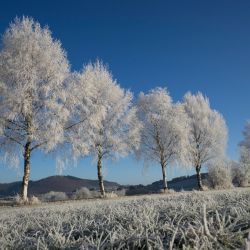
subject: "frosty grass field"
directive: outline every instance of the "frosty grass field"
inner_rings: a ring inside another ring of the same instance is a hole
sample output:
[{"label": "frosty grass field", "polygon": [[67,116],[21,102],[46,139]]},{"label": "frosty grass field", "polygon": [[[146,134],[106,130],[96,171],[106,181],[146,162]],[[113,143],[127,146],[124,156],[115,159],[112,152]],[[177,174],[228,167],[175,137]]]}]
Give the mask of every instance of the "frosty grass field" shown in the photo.
[{"label": "frosty grass field", "polygon": [[188,192],[130,197],[105,200],[88,200],[62,202],[20,207],[0,207],[0,243],[1,249],[249,249],[250,205],[250,188],[238,188],[232,190],[224,191]]}]

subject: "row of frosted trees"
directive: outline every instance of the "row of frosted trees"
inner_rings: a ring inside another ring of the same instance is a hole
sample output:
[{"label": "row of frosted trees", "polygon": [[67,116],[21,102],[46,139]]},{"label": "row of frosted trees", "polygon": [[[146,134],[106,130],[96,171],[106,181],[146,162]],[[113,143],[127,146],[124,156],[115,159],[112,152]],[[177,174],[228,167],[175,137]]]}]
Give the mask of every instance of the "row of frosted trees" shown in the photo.
[{"label": "row of frosted trees", "polygon": [[146,162],[158,162],[162,170],[164,190],[167,190],[166,169],[169,164],[178,164],[184,166],[194,166],[197,173],[198,186],[202,190],[202,185],[200,173],[202,166],[215,159],[223,157],[227,141],[227,129],[224,119],[218,112],[211,109],[207,98],[200,93],[193,95],[187,92],[182,103],[173,103],[168,91],[164,88],[157,88],[146,94],[141,93],[135,102],[131,92],[123,89],[112,76],[107,67],[100,62],[84,66],[82,72],[71,72],[68,60],[60,42],[52,38],[51,33],[47,27],[43,28],[32,19],[23,17],[12,22],[3,36],[0,54],[0,132],[1,154],[8,164],[18,164],[18,159],[23,155],[24,167],[24,174],[22,183],[21,196],[23,200],[27,200],[28,186],[31,165],[30,160],[35,150],[40,150],[46,153],[53,151],[74,158],[90,155],[96,159],[100,189],[101,195],[105,195],[102,171],[102,159],[119,157],[134,153]]}]

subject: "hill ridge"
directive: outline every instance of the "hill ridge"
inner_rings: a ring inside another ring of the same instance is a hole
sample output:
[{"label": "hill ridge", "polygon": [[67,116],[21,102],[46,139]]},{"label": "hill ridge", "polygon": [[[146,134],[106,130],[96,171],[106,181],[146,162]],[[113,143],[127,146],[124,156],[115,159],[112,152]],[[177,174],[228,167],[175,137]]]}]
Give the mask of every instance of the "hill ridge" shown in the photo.
[{"label": "hill ridge", "polygon": [[[90,189],[98,189],[99,185],[98,180],[86,179],[82,179],[78,177],[67,175],[66,176],[62,175],[55,175],[53,176],[48,176],[48,177],[33,181],[34,180],[30,180],[29,185],[29,195],[37,195],[46,193],[50,191],[58,191],[67,193],[71,193],[78,189],[82,187],[86,187]],[[22,181],[16,181],[18,182],[4,183],[0,183],[0,196],[8,196],[17,194],[20,190]],[[115,182],[108,181],[104,181],[104,184],[107,190],[115,190],[121,186],[121,185]]]}]

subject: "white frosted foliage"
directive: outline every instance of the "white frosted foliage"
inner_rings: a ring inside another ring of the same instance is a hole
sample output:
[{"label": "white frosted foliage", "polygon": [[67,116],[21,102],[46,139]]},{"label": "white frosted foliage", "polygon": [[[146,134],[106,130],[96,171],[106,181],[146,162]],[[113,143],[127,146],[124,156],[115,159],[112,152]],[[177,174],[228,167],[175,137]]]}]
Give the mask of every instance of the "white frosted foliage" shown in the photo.
[{"label": "white frosted foliage", "polygon": [[57,144],[63,140],[64,125],[68,117],[69,113],[63,104],[65,97],[65,93],[63,83],[69,72],[69,67],[64,50],[62,48],[60,42],[53,39],[51,33],[47,27],[43,28],[31,18],[24,17],[21,19],[16,18],[3,35],[3,46],[0,55],[0,119],[1,135],[0,139],[2,152],[6,152],[13,157],[21,157],[24,153],[29,161],[31,152],[35,149],[40,148],[47,152],[53,149]]},{"label": "white frosted foliage", "polygon": [[[136,110],[132,104],[132,93],[121,88],[117,82],[113,78],[109,70],[99,60],[94,64],[90,64],[86,65],[81,73],[75,73],[70,82],[71,90],[70,88],[69,104],[71,112],[71,118],[66,131],[66,139],[72,146],[72,154],[77,157],[86,155],[90,155],[97,159],[99,165],[105,157],[112,159],[127,155],[139,146],[139,133],[141,126],[136,116]],[[100,164],[97,171],[102,169]]]},{"label": "white frosted foliage", "polygon": [[184,97],[184,105],[186,113],[188,117],[189,131],[189,143],[187,148],[188,150],[189,159],[192,164],[196,169],[198,177],[198,185],[201,189],[201,180],[199,176],[202,165],[210,163],[216,160],[221,159],[225,156],[225,152],[227,141],[227,129],[226,124],[221,114],[214,110],[210,108],[209,100],[200,93],[196,95],[192,95],[191,93],[187,93]]},{"label": "white frosted foliage", "polygon": [[170,96],[167,90],[162,88],[157,88],[152,90],[148,94],[140,93],[137,106],[138,108],[138,118],[142,121],[143,127],[141,133],[141,142],[139,150],[137,152],[138,156],[143,158],[145,162],[156,162],[160,164],[162,168],[163,174],[164,190],[166,187],[165,167],[169,164],[180,162],[183,164],[185,163],[185,151],[187,140],[187,122],[183,107],[181,104],[173,104]]},{"label": "white frosted foliage", "polygon": [[139,143],[139,131],[141,126],[136,116],[136,110],[132,104],[133,95],[130,91],[126,91],[120,87],[106,67],[100,62],[93,64],[89,64],[85,66],[82,72],[76,75],[74,89],[71,89],[72,115],[69,126],[74,125],[68,131],[69,134],[67,139],[71,141],[73,148],[75,154],[85,155],[89,154],[97,157],[98,147],[102,146],[102,156],[114,158],[121,156],[125,156],[133,150],[133,148],[137,148]]}]

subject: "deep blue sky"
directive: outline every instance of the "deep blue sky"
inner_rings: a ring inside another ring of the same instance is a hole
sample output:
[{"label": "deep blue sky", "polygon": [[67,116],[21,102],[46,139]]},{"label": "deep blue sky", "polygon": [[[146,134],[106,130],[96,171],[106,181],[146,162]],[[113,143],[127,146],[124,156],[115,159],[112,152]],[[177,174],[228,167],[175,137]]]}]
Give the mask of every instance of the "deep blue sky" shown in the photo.
[{"label": "deep blue sky", "polygon": [[[167,87],[175,101],[181,100],[186,91],[196,92],[201,91],[210,98],[211,106],[223,114],[229,128],[229,134],[228,155],[233,159],[238,159],[238,150],[237,145],[242,137],[241,132],[245,122],[250,116],[250,1],[223,0],[195,1],[189,0],[177,1],[138,0],[90,1],[55,1],[20,1],[2,0],[0,10],[0,33],[2,34],[14,17],[23,15],[32,17],[43,25],[48,25],[52,31],[54,37],[60,40],[67,53],[73,70],[80,70],[83,64],[99,58],[108,64],[114,76],[124,88],[130,88],[136,95],[141,91],[146,91],[157,86]],[[106,179],[124,183],[149,183],[161,178],[160,167],[153,165],[143,172],[143,164],[137,162],[130,158],[126,158],[114,163],[105,162]],[[45,156],[37,153],[32,159],[31,179],[37,179],[55,174],[55,164],[52,156]],[[68,168],[64,173],[81,177],[96,179],[96,168],[90,159],[80,160],[77,167]],[[22,179],[14,170],[1,166],[0,182],[5,182]],[[193,172],[172,169],[169,172],[168,178]]]}]

